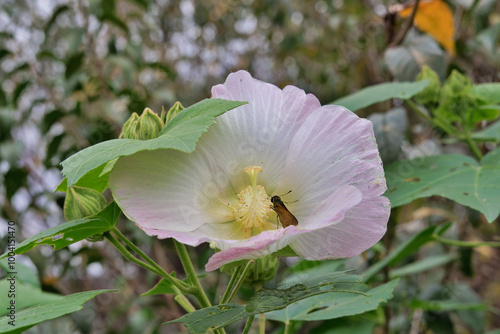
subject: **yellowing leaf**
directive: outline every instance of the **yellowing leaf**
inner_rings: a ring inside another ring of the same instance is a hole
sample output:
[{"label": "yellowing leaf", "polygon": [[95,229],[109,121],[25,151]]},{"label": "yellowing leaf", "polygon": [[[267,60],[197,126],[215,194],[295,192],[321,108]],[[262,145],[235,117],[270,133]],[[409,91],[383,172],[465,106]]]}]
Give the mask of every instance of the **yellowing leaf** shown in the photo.
[{"label": "yellowing leaf", "polygon": [[[416,26],[421,30],[429,34],[437,41],[453,56],[455,55],[455,46],[454,35],[455,33],[453,15],[448,5],[442,0],[421,1],[418,6],[414,21]],[[404,18],[409,17],[415,7],[411,6],[399,11],[399,15]]]}]

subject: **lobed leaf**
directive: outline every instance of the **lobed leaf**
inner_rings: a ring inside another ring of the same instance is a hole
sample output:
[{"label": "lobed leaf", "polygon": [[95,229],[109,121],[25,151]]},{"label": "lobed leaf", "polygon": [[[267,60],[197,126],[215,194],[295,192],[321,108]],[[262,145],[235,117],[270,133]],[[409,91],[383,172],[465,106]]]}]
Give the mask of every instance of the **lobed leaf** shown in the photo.
[{"label": "lobed leaf", "polygon": [[[391,297],[391,293],[398,281],[394,281],[369,291],[360,284],[362,280],[361,276],[348,274],[344,272],[337,272],[313,277],[308,280],[285,289],[261,289],[251,298],[247,305],[225,304],[202,309],[185,315],[167,323],[183,323],[193,333],[204,333],[211,329],[217,329],[259,313],[265,313],[282,309],[296,302],[314,300],[309,298],[327,293],[330,299],[338,300],[342,298],[344,307],[339,307],[338,314],[349,315],[361,313],[369,309],[374,309],[383,301]],[[279,314],[275,314],[276,319],[280,318]]]},{"label": "lobed leaf", "polygon": [[388,190],[385,195],[390,199],[392,207],[404,205],[416,199],[436,195],[442,196],[479,211],[485,215],[486,219],[490,222],[494,221],[500,214],[500,169],[500,148],[497,148],[484,157],[480,163],[476,162],[473,158],[462,155],[446,155],[432,156],[396,162],[386,167],[386,175]]},{"label": "lobed leaf", "polygon": [[289,306],[284,310],[276,311],[266,314],[267,319],[280,321],[286,323],[292,321],[311,321],[332,319],[359,314],[377,309],[380,304],[387,301],[393,297],[392,293],[398,283],[397,279],[371,289],[363,285],[363,290],[368,296],[358,295],[354,295],[350,293],[334,292],[320,295],[297,302]]}]

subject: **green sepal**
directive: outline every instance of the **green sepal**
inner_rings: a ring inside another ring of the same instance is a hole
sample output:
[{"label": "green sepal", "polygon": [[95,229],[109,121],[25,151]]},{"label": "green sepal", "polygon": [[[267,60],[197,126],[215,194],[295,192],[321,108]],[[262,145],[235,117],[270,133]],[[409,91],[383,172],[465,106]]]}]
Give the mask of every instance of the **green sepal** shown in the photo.
[{"label": "green sepal", "polygon": [[137,124],[139,121],[139,116],[138,114],[134,112],[125,123],[122,128],[122,131],[119,137],[121,139],[135,139],[136,137],[136,128]]},{"label": "green sepal", "polygon": [[138,122],[136,123],[136,127],[135,131],[136,137],[135,139],[144,140],[153,139],[158,137],[160,133],[164,126],[164,124],[160,117],[149,108],[145,108],[145,109],[140,117]]},{"label": "green sepal", "polygon": [[422,70],[417,77],[416,80],[417,81],[427,80],[429,83],[423,90],[416,94],[414,98],[417,103],[426,105],[439,102],[440,93],[441,87],[441,83],[438,76],[436,72],[432,70],[429,66],[425,65]]},{"label": "green sepal", "polygon": [[106,201],[103,195],[97,191],[93,189],[76,186],[69,188],[64,204],[64,215],[67,221],[73,220],[90,216],[103,210],[106,205]]},{"label": "green sepal", "polygon": [[166,124],[176,116],[183,110],[185,109],[179,101],[177,101],[169,110],[167,113],[162,112],[162,121]]}]

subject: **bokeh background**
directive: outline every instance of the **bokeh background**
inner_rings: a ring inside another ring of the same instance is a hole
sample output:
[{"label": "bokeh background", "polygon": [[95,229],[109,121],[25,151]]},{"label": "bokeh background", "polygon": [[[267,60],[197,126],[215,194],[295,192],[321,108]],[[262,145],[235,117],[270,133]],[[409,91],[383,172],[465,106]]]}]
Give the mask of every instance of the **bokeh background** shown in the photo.
[{"label": "bokeh background", "polygon": [[[98,0],[76,1],[52,0],[1,0],[0,8],[0,249],[5,249],[7,220],[16,221],[18,228],[17,240],[22,240],[64,221],[62,210],[65,194],[53,192],[62,179],[60,162],[81,149],[118,136],[122,125],[132,112],[140,113],[147,106],[158,112],[178,101],[187,106],[210,96],[210,87],[223,81],[230,72],[245,68],[255,77],[282,87],[290,83],[314,94],[325,104],[367,86],[396,79],[412,81],[425,63],[436,70],[443,80],[454,68],[469,75],[475,83],[500,81],[499,67],[500,2],[493,0],[451,0],[447,2],[455,19],[456,55],[452,55],[429,35],[412,28],[396,51],[388,52],[393,33],[399,32],[404,21],[392,8],[396,1],[368,0],[359,1],[211,0]],[[65,294],[100,288],[117,288],[121,293],[101,295],[79,312],[35,327],[31,333],[170,333],[184,329],[173,326],[159,328],[160,323],[181,316],[182,312],[170,296],[138,297],[156,283],[157,278],[121,258],[107,242],[82,241],[56,253],[49,247],[40,247],[17,260],[37,270],[44,290]],[[476,273],[468,276],[456,268],[446,274],[463,281],[472,299],[500,299],[500,258],[497,251],[485,248],[475,259]],[[123,220],[119,227],[168,271],[182,271],[169,241],[149,238],[131,223]],[[420,152],[431,154],[447,151],[416,119],[401,120],[407,130],[395,156]],[[442,319],[439,314],[429,323],[442,321],[446,329],[435,333],[478,333],[499,323],[496,318],[482,313],[470,323],[481,323],[476,327],[449,314]],[[409,333],[413,312],[400,309],[392,325],[394,333]],[[227,278],[212,274],[203,279],[212,294],[221,293]],[[477,218],[477,234],[498,234],[498,223],[489,225]],[[201,269],[211,251],[204,245],[192,253]],[[419,217],[411,216],[401,230],[400,239],[418,227]],[[382,103],[361,111],[364,116],[389,110],[393,105]],[[414,282],[412,293],[422,293],[426,282]]]}]

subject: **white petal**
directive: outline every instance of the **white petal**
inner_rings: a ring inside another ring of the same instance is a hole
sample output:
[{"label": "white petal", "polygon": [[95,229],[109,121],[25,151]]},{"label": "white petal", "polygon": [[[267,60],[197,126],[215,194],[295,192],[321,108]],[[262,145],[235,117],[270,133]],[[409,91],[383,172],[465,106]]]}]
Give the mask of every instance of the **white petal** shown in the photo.
[{"label": "white petal", "polygon": [[230,176],[235,189],[240,191],[248,185],[248,177],[243,173],[243,169],[248,166],[258,166],[263,167],[263,171],[259,176],[259,183],[265,186],[269,194],[278,183],[281,175],[289,145],[295,133],[308,115],[314,110],[320,107],[319,101],[311,94],[306,95],[303,90],[290,86],[286,87],[283,91],[276,86],[253,79],[247,72],[240,71],[229,75],[224,85],[217,85],[212,89],[213,97],[234,100],[249,101],[249,104],[230,111],[217,118],[217,123],[203,136],[198,144],[198,149],[202,150],[220,164],[223,171]]},{"label": "white petal", "polygon": [[109,178],[109,183],[115,199],[128,217],[142,228],[182,232],[192,231],[205,224],[220,223],[233,220],[232,211],[227,207],[231,202],[236,200],[236,194],[230,183],[228,178],[216,165],[211,159],[198,152],[188,154],[173,150],[157,150],[140,152],[130,156],[120,158],[114,166]]},{"label": "white petal", "polygon": [[295,250],[298,255],[307,259],[316,260],[351,257],[358,255],[372,246],[381,239],[385,232],[388,219],[390,212],[390,204],[387,198],[380,196],[365,198],[358,204],[346,213],[344,219],[340,222],[300,236],[300,238],[296,238],[290,246]]},{"label": "white petal", "polygon": [[342,107],[336,106],[324,106],[312,113],[301,126],[293,139],[289,149],[283,173],[282,181],[277,191],[287,192],[290,188],[293,192],[286,198],[287,201],[300,200],[292,206],[296,217],[304,218],[310,215],[314,208],[337,189],[345,185],[352,185],[361,191],[364,197],[376,196],[382,194],[386,189],[384,173],[373,133],[372,125],[370,121],[360,118],[353,113]]}]

